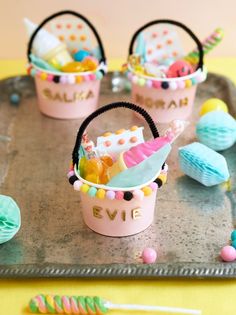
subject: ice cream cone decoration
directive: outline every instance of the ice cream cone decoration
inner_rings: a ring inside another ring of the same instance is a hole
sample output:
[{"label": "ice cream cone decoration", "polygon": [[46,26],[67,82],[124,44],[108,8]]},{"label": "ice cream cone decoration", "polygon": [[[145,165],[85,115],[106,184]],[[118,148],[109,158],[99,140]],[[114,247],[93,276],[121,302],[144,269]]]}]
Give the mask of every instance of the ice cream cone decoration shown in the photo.
[{"label": "ice cream cone decoration", "polygon": [[183,131],[187,123],[185,121],[177,120],[171,123],[169,128],[163,137],[159,137],[137,145],[124,152],[120,153],[116,162],[108,169],[109,177],[111,178],[123,171],[139,164],[159,150],[164,146],[173,142]]},{"label": "ice cream cone decoration", "polygon": [[[44,29],[40,29],[38,33],[35,38],[33,45],[33,51],[36,56],[41,58],[50,64],[50,65],[59,70],[65,65],[74,61],[67,50],[66,46],[55,36]],[[31,36],[38,26],[34,23],[29,20],[25,17],[24,22],[29,38]]]}]

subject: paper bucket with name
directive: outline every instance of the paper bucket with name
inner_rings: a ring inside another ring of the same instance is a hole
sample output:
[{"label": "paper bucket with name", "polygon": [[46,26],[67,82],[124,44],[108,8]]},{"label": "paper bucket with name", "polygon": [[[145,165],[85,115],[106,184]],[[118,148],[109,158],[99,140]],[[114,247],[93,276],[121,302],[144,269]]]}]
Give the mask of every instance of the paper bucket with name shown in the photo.
[{"label": "paper bucket with name", "polygon": [[[165,123],[169,122],[175,119],[187,119],[192,113],[197,85],[206,79],[206,69],[203,62],[203,48],[201,43],[194,33],[190,29],[180,22],[169,20],[156,20],[148,23],[137,30],[130,41],[128,63],[124,65],[124,71],[131,82],[132,101],[147,110],[156,122]],[[182,29],[193,39],[197,46],[198,52],[198,57],[197,64],[191,65],[185,58],[178,36],[174,29],[173,25]],[[159,29],[151,32],[150,27],[155,26],[158,24]]]},{"label": "paper bucket with name", "polygon": [[[38,26],[25,18],[26,25],[29,29],[30,39],[28,45],[28,74],[34,77],[36,88],[39,108],[42,113],[53,118],[66,119],[73,119],[87,116],[95,110],[97,106],[100,88],[100,82],[107,70],[105,53],[102,42],[95,28],[88,19],[76,12],[72,11],[61,11],[50,16],[42,22]],[[49,21],[51,26],[50,32],[43,28]],[[64,18],[69,15],[69,18]],[[94,44],[98,46],[93,47]]]},{"label": "paper bucket with name", "polygon": [[[78,133],[72,156],[73,160],[68,176],[70,184],[79,192],[81,201],[81,209],[84,221],[87,226],[94,231],[104,235],[116,237],[132,235],[141,232],[147,228],[152,224],[154,216],[157,190],[166,182],[167,172],[168,167],[165,162],[171,148],[168,138],[160,137],[156,127],[151,117],[145,110],[138,106],[131,103],[121,102],[117,102],[102,107],[93,113],[82,123]],[[150,129],[154,139],[145,142],[143,138],[142,131],[143,127],[133,126],[127,130],[120,129],[113,133],[107,132],[102,136],[97,138],[97,147],[87,139],[87,143],[82,141],[88,136],[85,132],[87,127],[94,118],[108,111],[117,109],[116,108],[130,109],[134,111],[145,119]],[[98,172],[98,164],[99,160],[106,161],[103,170]],[[99,159],[99,152],[103,152]],[[93,170],[93,173],[89,173],[89,169]],[[88,152],[84,155],[85,149]],[[95,177],[95,168],[97,172]]]}]

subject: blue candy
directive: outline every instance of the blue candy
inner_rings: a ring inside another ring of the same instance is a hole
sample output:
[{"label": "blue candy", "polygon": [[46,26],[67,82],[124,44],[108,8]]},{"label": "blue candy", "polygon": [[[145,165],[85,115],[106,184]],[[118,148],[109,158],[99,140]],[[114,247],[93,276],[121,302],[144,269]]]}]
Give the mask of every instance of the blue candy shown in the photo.
[{"label": "blue candy", "polygon": [[77,61],[81,62],[84,58],[90,55],[90,53],[88,51],[84,50],[80,50],[76,52],[73,57],[74,57],[74,60]]},{"label": "blue candy", "polygon": [[10,103],[14,105],[18,105],[20,102],[21,98],[19,94],[17,93],[12,93],[10,96]]},{"label": "blue candy", "polygon": [[232,241],[236,240],[236,230],[233,230],[231,234],[231,239]]}]

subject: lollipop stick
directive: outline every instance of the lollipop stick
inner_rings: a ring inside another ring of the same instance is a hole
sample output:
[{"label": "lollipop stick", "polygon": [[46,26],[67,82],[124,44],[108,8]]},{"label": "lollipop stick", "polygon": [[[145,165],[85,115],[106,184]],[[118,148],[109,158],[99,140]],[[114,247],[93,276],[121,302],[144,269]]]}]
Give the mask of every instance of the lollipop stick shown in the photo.
[{"label": "lollipop stick", "polygon": [[145,311],[157,311],[173,313],[189,314],[198,315],[202,314],[201,310],[188,309],[172,307],[160,306],[151,306],[145,305],[125,304],[114,304],[110,302],[105,302],[104,306],[105,305],[108,309],[122,310]]}]

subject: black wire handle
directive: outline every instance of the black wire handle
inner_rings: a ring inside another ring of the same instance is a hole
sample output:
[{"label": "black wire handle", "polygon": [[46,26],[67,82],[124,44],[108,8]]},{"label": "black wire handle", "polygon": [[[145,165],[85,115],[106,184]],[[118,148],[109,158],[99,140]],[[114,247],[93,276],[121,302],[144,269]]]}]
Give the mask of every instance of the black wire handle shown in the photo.
[{"label": "black wire handle", "polygon": [[110,110],[118,108],[127,108],[132,110],[142,115],[148,124],[154,138],[160,137],[159,136],[159,134],[155,124],[150,115],[142,108],[132,103],[124,102],[116,102],[104,106],[98,109],[88,116],[83,122],[80,127],[78,131],[75,145],[73,151],[72,155],[73,163],[78,169],[79,154],[79,150],[84,132],[91,121],[98,116]]},{"label": "black wire handle", "polygon": [[90,27],[94,34],[99,45],[101,56],[100,62],[102,62],[106,63],[106,58],[104,48],[100,37],[96,29],[95,28],[87,18],[78,13],[74,11],[66,10],[64,10],[51,15],[41,22],[32,34],[28,44],[27,55],[29,63],[30,61],[30,56],[32,48],[33,42],[37,34],[42,27],[51,20],[61,15],[68,14],[74,15],[82,20]]},{"label": "black wire handle", "polygon": [[204,54],[203,47],[200,41],[197,37],[188,27],[181,23],[177,21],[167,19],[163,19],[161,20],[155,20],[148,23],[143,26],[136,31],[131,40],[129,48],[129,55],[132,55],[133,53],[133,49],[134,43],[136,39],[140,32],[149,27],[156,24],[166,23],[167,24],[171,24],[179,27],[185,30],[195,42],[198,48],[199,52],[199,61],[196,69],[200,69],[199,68],[203,69],[204,61],[203,62]]}]

